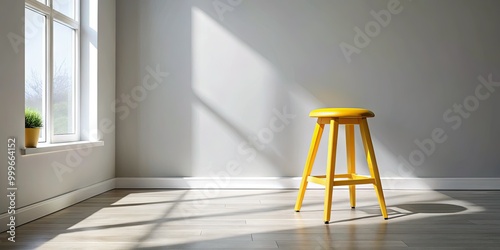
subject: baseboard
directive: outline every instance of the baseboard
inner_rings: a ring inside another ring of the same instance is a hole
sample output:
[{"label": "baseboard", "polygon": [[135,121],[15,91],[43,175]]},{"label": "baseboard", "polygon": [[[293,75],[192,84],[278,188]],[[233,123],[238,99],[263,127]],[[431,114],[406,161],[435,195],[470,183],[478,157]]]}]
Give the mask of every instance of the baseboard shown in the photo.
[{"label": "baseboard", "polygon": [[[300,183],[301,177],[287,177],[241,178],[194,177],[179,177],[175,178],[115,178],[116,182],[116,188],[164,188],[187,189],[217,188],[224,189],[297,189]],[[382,178],[383,189],[394,190],[500,190],[500,178]],[[312,183],[307,187],[313,189],[317,188],[319,189],[324,187]],[[369,188],[373,188],[369,185],[360,185],[359,189]],[[346,187],[337,187],[340,188],[348,188]]]},{"label": "baseboard", "polygon": [[387,178],[383,178],[382,181],[384,189],[405,190],[500,190],[500,178]]},{"label": "baseboard", "polygon": [[[33,204],[16,210],[16,227],[55,212],[102,193],[111,190],[115,188],[115,179],[111,179],[90,186],[67,193],[56,197]],[[6,231],[5,227],[9,222],[10,215],[8,213],[0,214],[0,223],[1,227],[0,232]]]},{"label": "baseboard", "polygon": [[[297,188],[300,183],[300,178],[274,177],[258,177],[254,178],[250,177],[219,177],[170,177],[166,178],[115,178],[116,182],[116,188],[162,188],[185,189],[198,189],[209,188],[232,189],[276,189]],[[319,187],[312,183],[311,188]]]}]

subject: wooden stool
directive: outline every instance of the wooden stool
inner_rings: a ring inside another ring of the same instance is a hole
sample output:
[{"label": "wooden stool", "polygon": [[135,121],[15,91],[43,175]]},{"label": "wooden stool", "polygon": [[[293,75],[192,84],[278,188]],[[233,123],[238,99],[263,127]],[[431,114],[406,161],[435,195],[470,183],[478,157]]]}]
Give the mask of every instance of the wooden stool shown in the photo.
[{"label": "wooden stool", "polygon": [[[382,215],[386,219],[388,218],[383,191],[368,125],[367,118],[374,117],[374,113],[370,110],[358,108],[325,108],[314,110],[310,113],[310,117],[315,117],[317,120],[310,147],[305,165],[298,195],[295,206],[295,211],[299,213],[303,200],[308,182],[311,182],[325,186],[324,213],[324,221],[327,225],[330,220],[332,197],[333,186],[349,185],[351,207],[355,209],[355,185],[362,184],[373,184],[378,198]],[[311,173],[325,123],[330,125],[328,148],[328,155],[326,175],[318,176],[311,176]],[[355,165],[354,125],[360,125],[361,135],[371,176],[365,176],[357,175]],[[335,175],[335,168],[337,144],[339,124],[345,124],[347,155],[347,174],[343,174]]]}]

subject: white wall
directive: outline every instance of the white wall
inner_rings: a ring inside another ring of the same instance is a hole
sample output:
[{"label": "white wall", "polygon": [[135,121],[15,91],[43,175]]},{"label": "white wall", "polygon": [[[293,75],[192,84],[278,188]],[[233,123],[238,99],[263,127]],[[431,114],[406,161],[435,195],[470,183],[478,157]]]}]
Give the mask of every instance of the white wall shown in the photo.
[{"label": "white wall", "polygon": [[[410,176],[425,177],[500,177],[500,130],[496,108],[500,106],[500,87],[492,87],[492,93],[480,86],[479,101],[475,96],[479,76],[492,76],[494,81],[500,82],[500,30],[499,1],[489,0],[400,1],[399,5],[391,5],[391,19],[375,33],[369,42],[358,40],[358,53],[352,54],[350,64],[339,46],[344,43],[355,46],[355,27],[364,28],[376,19],[369,13],[388,9],[388,0],[367,1],[287,0],[257,1],[229,1],[199,1],[122,0],[117,2],[117,98],[123,98],[117,113],[117,148],[116,157],[118,177],[153,177],[208,176],[232,166],[241,166],[243,171],[229,174],[242,177],[300,176],[315,122],[307,115],[313,108],[355,106],[367,107],[377,114],[370,124],[382,175],[386,177]],[[140,91],[140,85],[149,72],[145,69],[158,66],[171,74],[152,91]],[[441,129],[447,138],[425,155],[414,142],[431,138],[434,129]],[[270,134],[270,123],[275,121],[276,111],[285,109],[296,116],[283,128],[275,128],[278,132]],[[446,111],[468,100],[468,119]],[[317,169],[320,173],[326,161],[326,148],[323,143],[317,162]],[[344,169],[345,151],[340,146],[338,172]],[[247,137],[260,134],[264,141],[250,146]],[[213,3],[225,3],[227,11],[219,15]],[[402,163],[411,159],[412,166]],[[362,154],[360,150],[357,157],[362,161]],[[127,95],[133,100],[126,104]]]},{"label": "white wall", "polygon": [[[18,190],[16,195],[18,209],[42,201],[110,179],[115,177],[115,132],[104,135],[104,146],[93,148],[90,155],[82,157],[82,162],[73,166],[72,172],[63,174],[60,182],[53,168],[55,162],[68,166],[67,159],[73,151],[24,156],[17,153],[17,165],[16,178]],[[7,175],[7,138],[14,135],[17,139],[17,148],[23,147],[24,134],[24,46],[19,46],[20,50],[17,54],[6,36],[10,33],[23,35],[24,23],[24,1],[12,0],[5,0],[0,3],[0,61],[1,65],[0,70],[0,114],[2,118],[0,132],[2,143],[0,143],[0,161],[2,162],[0,174],[2,194],[5,194]],[[98,102],[102,104],[110,104],[115,98],[115,1],[99,1],[98,66],[99,97]],[[100,120],[107,118],[114,122],[114,114],[108,105],[100,105],[98,111],[98,116]],[[6,212],[7,204],[6,195],[0,195],[0,216]]]}]

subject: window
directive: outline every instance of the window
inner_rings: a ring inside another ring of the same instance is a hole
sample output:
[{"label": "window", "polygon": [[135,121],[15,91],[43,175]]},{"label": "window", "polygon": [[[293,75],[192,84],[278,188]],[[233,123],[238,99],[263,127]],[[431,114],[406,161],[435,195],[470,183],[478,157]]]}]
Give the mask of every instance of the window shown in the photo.
[{"label": "window", "polygon": [[79,54],[79,37],[80,33],[79,12],[79,0],[25,0],[26,5],[25,12],[25,106],[39,111],[44,119],[44,125],[41,131],[39,141],[50,143],[76,141],[80,139],[80,117]]}]

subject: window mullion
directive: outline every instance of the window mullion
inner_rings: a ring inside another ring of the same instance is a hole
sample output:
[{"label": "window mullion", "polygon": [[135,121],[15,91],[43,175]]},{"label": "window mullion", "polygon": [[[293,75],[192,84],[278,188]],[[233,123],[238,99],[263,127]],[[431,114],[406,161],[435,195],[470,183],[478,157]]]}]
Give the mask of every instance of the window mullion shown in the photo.
[{"label": "window mullion", "polygon": [[59,22],[73,29],[79,29],[79,23],[73,19],[55,10],[51,10],[53,11],[53,18]]},{"label": "window mullion", "polygon": [[[53,143],[54,133],[53,124],[54,120],[53,115],[53,107],[52,103],[53,95],[53,81],[54,77],[53,74],[54,70],[53,61],[53,23],[54,19],[52,13],[48,15],[47,38],[47,85],[47,103],[46,101],[47,109],[47,117],[49,121],[47,127],[47,143]],[[51,5],[52,7],[52,0],[49,0]]]},{"label": "window mullion", "polygon": [[74,81],[75,85],[74,92],[74,101],[75,113],[76,117],[75,122],[75,133],[78,140],[82,139],[81,138],[81,116],[80,118],[81,112],[81,101],[80,97],[81,91],[80,78],[81,80],[80,59],[81,61],[80,54],[80,28],[75,30],[74,37],[75,41],[74,42],[74,51],[75,55],[74,62]]}]

